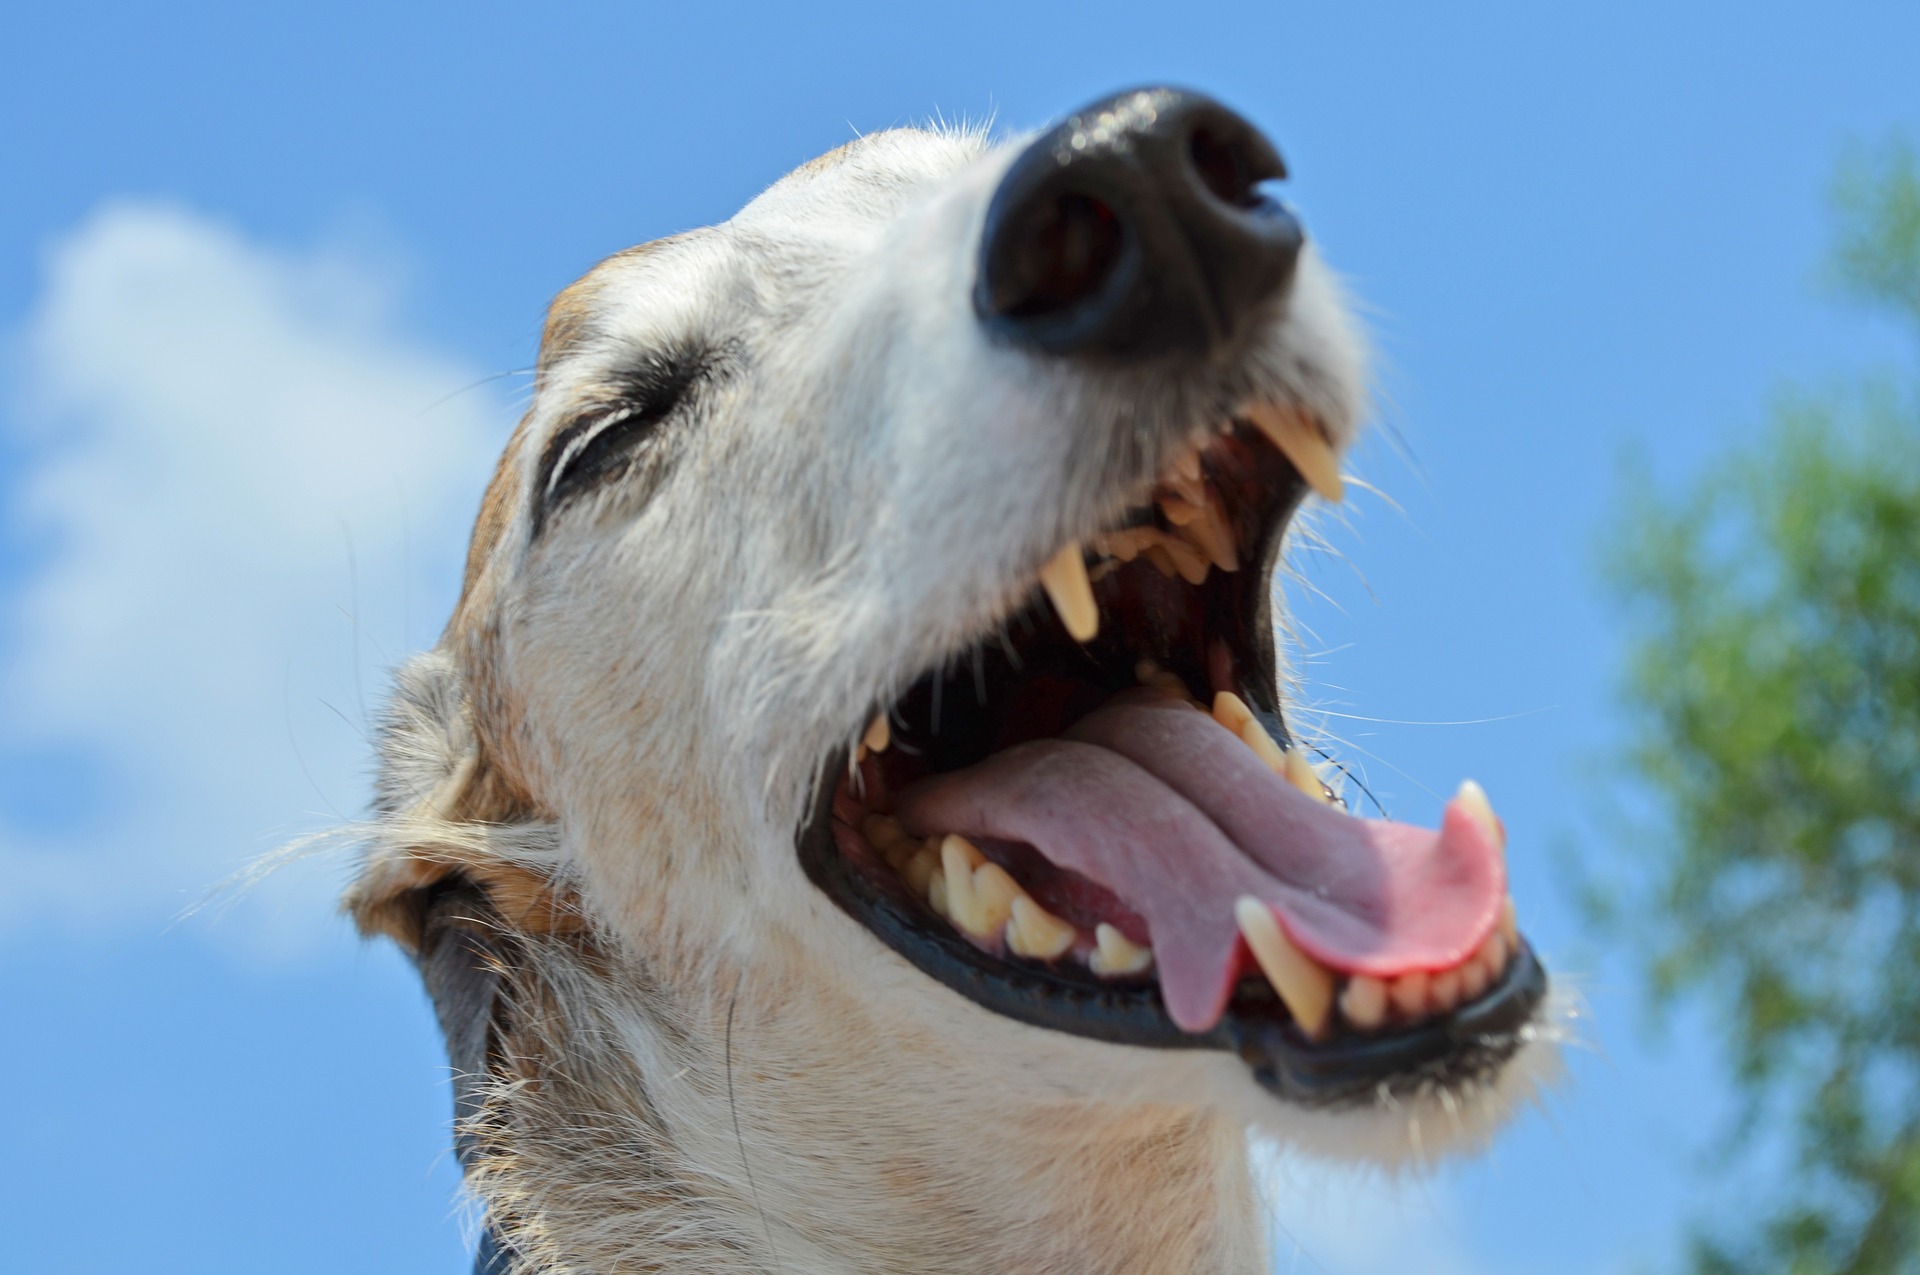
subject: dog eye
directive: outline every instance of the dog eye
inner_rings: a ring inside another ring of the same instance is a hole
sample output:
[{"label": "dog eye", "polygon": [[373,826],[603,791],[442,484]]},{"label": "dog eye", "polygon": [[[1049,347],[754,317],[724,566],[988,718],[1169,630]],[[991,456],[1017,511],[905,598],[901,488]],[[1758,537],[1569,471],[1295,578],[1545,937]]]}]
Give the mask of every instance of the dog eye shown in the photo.
[{"label": "dog eye", "polygon": [[543,514],[573,496],[623,475],[639,447],[681,408],[696,385],[710,371],[706,360],[691,357],[652,361],[623,377],[617,396],[609,406],[580,415],[554,434],[543,453],[539,486]]}]

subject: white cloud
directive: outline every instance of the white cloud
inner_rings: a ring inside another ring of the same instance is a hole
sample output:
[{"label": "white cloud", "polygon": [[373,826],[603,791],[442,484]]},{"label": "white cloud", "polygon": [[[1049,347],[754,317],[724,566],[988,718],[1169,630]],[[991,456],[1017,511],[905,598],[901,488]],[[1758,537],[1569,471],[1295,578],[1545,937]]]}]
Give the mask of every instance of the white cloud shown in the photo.
[{"label": "white cloud", "polygon": [[[12,448],[25,454],[13,529],[46,553],[0,600],[0,757],[48,752],[90,759],[98,776],[78,818],[0,825],[0,924],[161,923],[244,862],[288,837],[359,812],[367,786],[366,720],[377,710],[386,668],[412,644],[431,640],[453,597],[465,531],[507,424],[496,397],[460,392],[481,375],[396,333],[389,271],[340,252],[281,253],[187,210],[124,202],[102,208],[48,253],[43,290],[13,350]],[[297,871],[241,905],[220,929],[303,945],[331,910],[339,869]]]}]

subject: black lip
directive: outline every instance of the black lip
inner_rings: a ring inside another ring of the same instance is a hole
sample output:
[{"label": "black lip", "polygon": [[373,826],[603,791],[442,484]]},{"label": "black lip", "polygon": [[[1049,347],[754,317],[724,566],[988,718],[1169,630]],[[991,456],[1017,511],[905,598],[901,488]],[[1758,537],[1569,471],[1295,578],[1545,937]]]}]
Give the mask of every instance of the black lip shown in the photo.
[{"label": "black lip", "polygon": [[814,813],[798,840],[799,861],[811,881],[848,914],[928,976],[984,1007],[1020,1022],[1118,1044],[1167,1049],[1221,1049],[1237,1054],[1264,1088],[1290,1102],[1313,1108],[1338,1108],[1483,1079],[1517,1053],[1548,988],[1548,974],[1523,939],[1499,984],[1470,1005],[1407,1030],[1383,1035],[1339,1037],[1321,1044],[1307,1041],[1270,990],[1250,980],[1239,988],[1219,1024],[1204,1034],[1183,1032],[1167,1014],[1157,983],[1109,986],[1035,965],[1015,964],[984,953],[884,881],[844,858],[831,830],[833,794],[847,761],[843,752],[829,761],[818,781]]}]

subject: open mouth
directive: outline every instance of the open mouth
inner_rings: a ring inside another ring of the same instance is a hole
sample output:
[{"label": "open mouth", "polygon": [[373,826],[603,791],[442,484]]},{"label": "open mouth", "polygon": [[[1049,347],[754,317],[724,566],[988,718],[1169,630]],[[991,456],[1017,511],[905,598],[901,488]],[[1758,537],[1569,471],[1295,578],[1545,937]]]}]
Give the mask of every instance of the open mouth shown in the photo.
[{"label": "open mouth", "polygon": [[1170,467],[1118,524],[1058,551],[1026,605],[968,652],[930,671],[876,717],[855,753],[830,759],[799,851],[808,876],[859,921],[927,974],[987,1007],[1027,1023],[1129,1045],[1235,1050],[1267,1089],[1321,1106],[1482,1079],[1515,1052],[1546,989],[1546,975],[1517,930],[1506,888],[1504,830],[1477,786],[1464,784],[1435,830],[1357,817],[1290,734],[1281,714],[1269,596],[1284,529],[1309,488],[1338,500],[1341,478],[1318,423],[1288,406],[1248,405]]}]

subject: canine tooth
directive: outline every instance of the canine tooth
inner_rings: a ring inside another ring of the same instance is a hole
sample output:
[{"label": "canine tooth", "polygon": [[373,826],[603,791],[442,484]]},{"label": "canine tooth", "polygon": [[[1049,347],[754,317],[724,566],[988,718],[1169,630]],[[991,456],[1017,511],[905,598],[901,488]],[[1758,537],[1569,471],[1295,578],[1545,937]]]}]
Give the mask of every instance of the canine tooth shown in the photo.
[{"label": "canine tooth", "polygon": [[1113,977],[1141,973],[1151,965],[1153,957],[1150,946],[1136,945],[1111,924],[1103,922],[1096,926],[1096,949],[1089,958],[1089,965],[1093,972],[1104,977]]},{"label": "canine tooth", "polygon": [[1248,744],[1268,767],[1279,774],[1286,775],[1286,755],[1267,733],[1263,725],[1250,715],[1248,720],[1240,726],[1238,733],[1242,740]]},{"label": "canine tooth", "polygon": [[1339,998],[1339,1005],[1343,1015],[1349,1023],[1363,1031],[1375,1030],[1385,1022],[1388,1008],[1387,984],[1378,978],[1362,975],[1355,975],[1349,979]]},{"label": "canine tooth", "polygon": [[1459,802],[1464,810],[1478,822],[1503,853],[1506,847],[1506,836],[1501,822],[1497,817],[1483,788],[1475,781],[1468,779],[1462,782],[1455,796],[1455,801]]},{"label": "canine tooth", "polygon": [[863,746],[872,753],[876,754],[886,752],[891,742],[890,725],[887,715],[883,712],[876,715],[865,731],[862,742]]},{"label": "canine tooth", "polygon": [[1244,408],[1244,414],[1290,461],[1313,490],[1323,498],[1336,503],[1342,500],[1344,487],[1333,450],[1317,425],[1305,414],[1297,410],[1266,403],[1253,403]]},{"label": "canine tooth", "polygon": [[1434,974],[1429,984],[1428,997],[1430,1007],[1436,1012],[1450,1011],[1460,1003],[1462,989],[1461,970],[1457,967]]},{"label": "canine tooth", "polygon": [[972,889],[976,912],[976,919],[983,934],[999,933],[1009,920],[1015,899],[1025,896],[1024,891],[1000,864],[988,861],[973,872]]},{"label": "canine tooth", "polygon": [[1098,631],[1100,619],[1079,541],[1066,544],[1041,570],[1040,582],[1071,637],[1082,643],[1092,640]]},{"label": "canine tooth", "polygon": [[1325,804],[1330,804],[1328,793],[1318,774],[1306,759],[1301,749],[1296,747],[1286,751],[1284,762],[1284,774],[1290,783],[1304,793]]},{"label": "canine tooth", "polygon": [[1235,905],[1235,916],[1241,932],[1261,969],[1309,1040],[1318,1040],[1324,1035],[1333,1001],[1334,975],[1299,949],[1287,937],[1268,906],[1252,896],[1240,896]]},{"label": "canine tooth", "polygon": [[1006,944],[1015,954],[1024,957],[1049,960],[1057,958],[1070,948],[1077,934],[1074,926],[1048,912],[1023,893],[1012,900],[1011,916],[1006,928]]},{"label": "canine tooth", "polygon": [[1429,975],[1423,971],[1416,971],[1396,977],[1388,985],[1389,997],[1395,1009],[1405,1017],[1416,1018],[1424,1016],[1428,1009]]},{"label": "canine tooth", "polygon": [[1238,695],[1229,691],[1222,691],[1215,695],[1212,708],[1212,715],[1219,724],[1237,735],[1250,723],[1255,721],[1252,711]]}]

